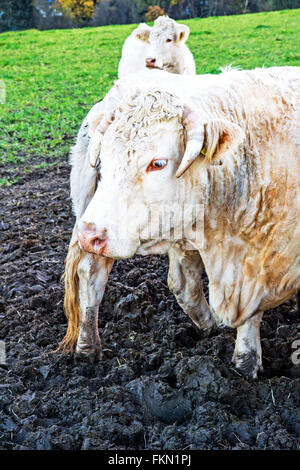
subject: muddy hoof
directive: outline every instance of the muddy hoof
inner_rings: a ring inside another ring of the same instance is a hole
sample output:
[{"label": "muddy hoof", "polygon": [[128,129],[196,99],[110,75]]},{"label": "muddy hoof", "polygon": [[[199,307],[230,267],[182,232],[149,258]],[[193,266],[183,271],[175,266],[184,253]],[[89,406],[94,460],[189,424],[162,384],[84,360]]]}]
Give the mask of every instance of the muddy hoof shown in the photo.
[{"label": "muddy hoof", "polygon": [[248,379],[258,379],[258,372],[262,372],[263,368],[260,363],[258,355],[253,351],[245,354],[238,354],[234,355],[232,361],[236,369],[240,372]]},{"label": "muddy hoof", "polygon": [[100,346],[95,348],[87,347],[77,347],[74,356],[75,361],[86,362],[88,362],[92,364],[98,362],[102,357],[101,347]]},{"label": "muddy hoof", "polygon": [[206,332],[210,332],[213,331],[216,326],[216,323],[212,320],[208,319],[210,320],[196,319],[192,318],[194,324],[201,330]]}]

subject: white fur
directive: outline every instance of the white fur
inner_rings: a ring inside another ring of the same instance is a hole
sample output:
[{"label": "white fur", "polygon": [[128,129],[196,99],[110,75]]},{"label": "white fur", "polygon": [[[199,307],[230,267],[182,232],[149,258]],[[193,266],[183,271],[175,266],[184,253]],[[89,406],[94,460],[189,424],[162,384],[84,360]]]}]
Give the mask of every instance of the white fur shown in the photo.
[{"label": "white fur", "polygon": [[133,31],[125,41],[122,50],[122,56],[118,68],[118,74],[119,78],[123,77],[129,73],[136,73],[145,70],[146,64],[145,60],[148,56],[149,48],[149,44],[145,41],[136,37],[139,35],[151,30],[151,27],[144,23],[142,23]]},{"label": "white fur", "polygon": [[[200,254],[210,281],[210,304],[215,314],[223,323],[240,329],[235,353],[237,365],[251,369],[254,377],[261,362],[260,344],[258,335],[261,312],[279,304],[299,291],[300,238],[294,235],[300,232],[300,207],[297,195],[300,179],[300,67],[276,67],[249,71],[229,71],[217,76],[190,76],[172,75],[159,71],[127,76],[112,89],[111,95],[118,91],[120,100],[114,111],[114,119],[107,129],[101,143],[101,183],[80,221],[107,229],[108,238],[103,254],[108,257],[125,258],[138,253],[148,254],[155,245],[156,252],[165,252],[174,240],[168,236],[171,216],[175,227],[183,215],[177,210],[178,204],[204,205],[204,218],[208,220],[213,212],[214,224],[204,224],[204,244],[191,239],[193,218],[184,219],[185,237],[181,242],[191,244]],[[188,147],[186,140],[203,133],[205,128],[205,142],[193,164],[177,180],[175,175]],[[146,171],[154,158],[165,159],[169,162],[161,171]],[[149,210],[160,222],[154,231],[151,226],[151,241],[149,237]],[[188,108],[193,110],[188,128],[184,116]],[[257,312],[257,322],[251,319]]]}]

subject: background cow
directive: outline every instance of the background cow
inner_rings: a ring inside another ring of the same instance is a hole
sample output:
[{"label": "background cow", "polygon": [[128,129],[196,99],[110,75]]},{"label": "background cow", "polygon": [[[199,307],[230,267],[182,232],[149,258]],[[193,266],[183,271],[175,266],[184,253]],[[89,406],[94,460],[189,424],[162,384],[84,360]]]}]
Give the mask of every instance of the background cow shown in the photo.
[{"label": "background cow", "polygon": [[125,41],[123,46],[121,59],[119,65],[118,71],[119,79],[129,73],[136,73],[145,70],[145,67],[154,68],[158,68],[173,73],[194,75],[196,72],[194,59],[192,54],[185,43],[188,39],[190,30],[188,26],[176,23],[174,20],[165,16],[161,16],[155,20],[153,28],[143,23],[138,26]]}]

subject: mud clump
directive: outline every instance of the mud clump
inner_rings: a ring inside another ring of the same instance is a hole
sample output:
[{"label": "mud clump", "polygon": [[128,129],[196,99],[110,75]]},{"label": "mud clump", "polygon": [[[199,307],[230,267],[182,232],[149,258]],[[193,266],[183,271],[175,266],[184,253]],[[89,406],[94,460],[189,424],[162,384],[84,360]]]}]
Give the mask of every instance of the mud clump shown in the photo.
[{"label": "mud clump", "polygon": [[298,449],[300,433],[300,369],[291,362],[292,342],[300,338],[299,318],[294,299],[265,314],[262,323],[262,339],[264,372],[257,381],[247,381],[231,364],[235,335],[233,330],[225,328],[206,333],[199,331],[181,310],[167,286],[168,263],[165,257],[140,257],[115,263],[100,310],[99,321],[104,357],[100,363],[93,365],[74,362],[73,357],[52,354],[65,334],[67,322],[63,312],[63,290],[61,281],[66,253],[74,220],[70,210],[68,165],[40,168],[31,174],[16,170],[19,181],[14,186],[1,189],[0,226],[1,265],[0,302],[0,339],[6,344],[7,364],[0,365],[0,449],[283,449]]}]

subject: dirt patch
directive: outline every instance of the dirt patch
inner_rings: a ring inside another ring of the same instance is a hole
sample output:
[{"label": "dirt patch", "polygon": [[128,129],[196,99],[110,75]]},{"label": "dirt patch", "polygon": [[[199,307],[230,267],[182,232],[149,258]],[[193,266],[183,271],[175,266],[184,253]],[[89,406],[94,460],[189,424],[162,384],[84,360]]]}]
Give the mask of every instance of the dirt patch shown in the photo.
[{"label": "dirt patch", "polygon": [[19,181],[15,186],[1,189],[0,226],[1,255],[0,290],[0,340],[5,341],[7,350],[7,366],[0,366],[0,449],[293,449],[299,448],[300,426],[299,368],[291,363],[292,342],[300,337],[300,327],[294,299],[265,314],[262,325],[262,341],[265,372],[256,382],[247,381],[231,365],[235,332],[226,328],[207,334],[198,330],[180,309],[167,286],[167,259],[163,257],[140,257],[115,263],[101,308],[99,323],[105,358],[97,365],[74,363],[72,356],[51,355],[66,331],[66,319],[63,312],[63,291],[60,279],[73,223],[69,195],[69,169],[67,164],[55,167],[39,169],[30,174],[22,174],[22,170],[16,171]]}]

